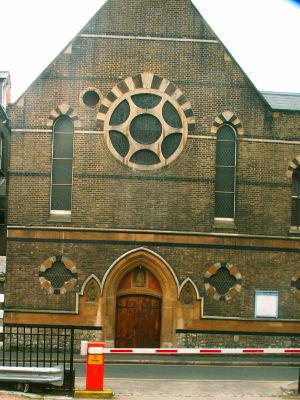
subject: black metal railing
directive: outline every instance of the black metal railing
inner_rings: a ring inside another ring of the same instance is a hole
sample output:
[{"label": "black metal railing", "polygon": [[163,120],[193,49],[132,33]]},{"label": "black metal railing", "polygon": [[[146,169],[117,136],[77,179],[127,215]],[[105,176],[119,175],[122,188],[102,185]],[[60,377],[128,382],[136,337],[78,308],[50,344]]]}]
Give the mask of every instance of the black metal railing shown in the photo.
[{"label": "black metal railing", "polygon": [[64,371],[64,381],[62,389],[70,393],[74,390],[75,375],[74,368],[74,327],[57,326],[14,324],[5,324],[3,328],[3,344],[1,362],[2,366],[31,367],[50,367],[58,365],[63,365]]},{"label": "black metal railing", "polygon": [[[3,327],[3,346],[0,352],[0,365],[4,366],[27,367],[53,367],[57,365],[63,365],[64,373],[64,383],[60,390],[73,395],[75,380],[74,357],[74,351],[79,351],[81,338],[99,340],[100,327],[65,326],[43,325],[15,324],[6,323]],[[46,387],[42,389],[58,390],[52,386]]]},{"label": "black metal railing", "polygon": [[[102,327],[74,326],[36,325],[26,324],[19,324],[5,323],[3,327],[3,340],[2,355],[0,349],[0,365],[4,366],[45,367],[50,367],[62,364],[64,372],[64,382],[61,389],[69,394],[73,394],[74,390],[75,379],[74,358],[75,352],[79,353],[81,340],[100,341]],[[43,389],[53,389],[57,390],[57,387],[50,386]]]}]

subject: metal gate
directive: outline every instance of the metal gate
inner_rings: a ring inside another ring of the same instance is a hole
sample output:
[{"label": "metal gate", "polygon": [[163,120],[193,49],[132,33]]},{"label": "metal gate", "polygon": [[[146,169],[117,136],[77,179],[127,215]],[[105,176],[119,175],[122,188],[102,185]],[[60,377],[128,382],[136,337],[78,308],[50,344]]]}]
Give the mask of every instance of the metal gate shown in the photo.
[{"label": "metal gate", "polygon": [[3,328],[3,342],[2,355],[0,364],[3,366],[28,367],[50,367],[58,365],[62,365],[64,370],[64,380],[62,388],[65,392],[73,393],[75,380],[74,361],[74,327],[38,325],[10,324],[5,324]]}]

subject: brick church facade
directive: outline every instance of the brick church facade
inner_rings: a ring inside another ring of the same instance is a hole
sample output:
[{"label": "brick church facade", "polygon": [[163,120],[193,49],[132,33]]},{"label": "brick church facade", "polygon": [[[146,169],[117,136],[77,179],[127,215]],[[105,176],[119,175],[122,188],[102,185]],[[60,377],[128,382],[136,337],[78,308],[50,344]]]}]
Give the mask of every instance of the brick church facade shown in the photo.
[{"label": "brick church facade", "polygon": [[230,346],[255,345],[299,345],[300,313],[300,95],[260,93],[254,86],[189,0],[108,0],[97,13],[8,111],[11,133],[5,321],[26,324],[31,323],[99,327],[102,339],[110,346],[125,347],[188,346],[223,345]]}]

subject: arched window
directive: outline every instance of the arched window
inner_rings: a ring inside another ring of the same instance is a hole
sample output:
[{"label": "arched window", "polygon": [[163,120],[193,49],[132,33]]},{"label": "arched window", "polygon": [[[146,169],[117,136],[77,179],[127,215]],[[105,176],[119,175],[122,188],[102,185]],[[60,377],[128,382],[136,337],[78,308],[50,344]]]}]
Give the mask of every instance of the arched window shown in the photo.
[{"label": "arched window", "polygon": [[217,134],[216,159],[216,172],[215,195],[215,220],[233,220],[235,216],[235,195],[236,173],[236,133],[234,129],[231,125],[225,124],[218,129]]},{"label": "arched window", "polygon": [[292,177],[292,209],[291,224],[293,228],[299,229],[300,227],[300,167],[298,167],[298,168],[294,170]]},{"label": "arched window", "polygon": [[55,122],[53,126],[53,141],[52,164],[52,177],[51,200],[51,214],[64,215],[72,214],[71,213],[72,183],[73,155],[73,146],[74,126],[72,120],[66,116],[60,116]]}]

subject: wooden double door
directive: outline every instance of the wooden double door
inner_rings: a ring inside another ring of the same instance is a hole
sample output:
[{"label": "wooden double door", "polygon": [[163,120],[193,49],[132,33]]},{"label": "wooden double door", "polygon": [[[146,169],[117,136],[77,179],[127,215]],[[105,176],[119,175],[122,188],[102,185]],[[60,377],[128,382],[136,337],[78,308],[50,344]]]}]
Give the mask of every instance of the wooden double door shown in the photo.
[{"label": "wooden double door", "polygon": [[140,295],[125,295],[117,298],[116,321],[116,333],[115,346],[118,348],[151,348],[160,346],[161,309],[161,299],[152,296]]}]

